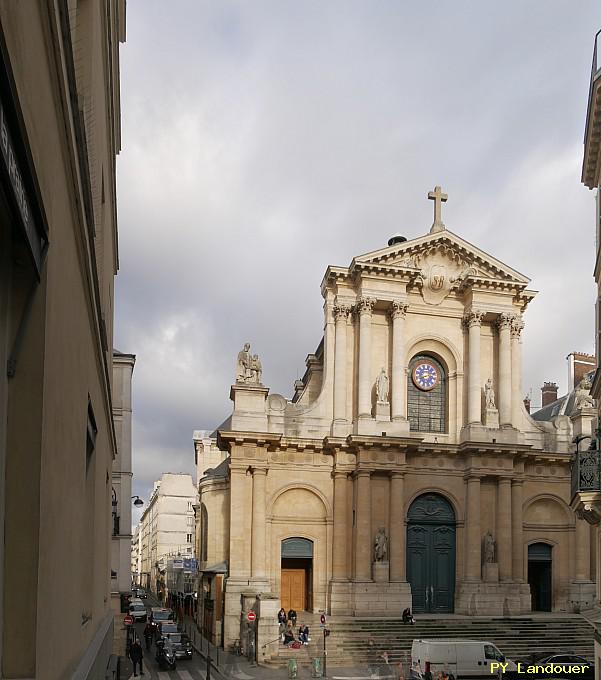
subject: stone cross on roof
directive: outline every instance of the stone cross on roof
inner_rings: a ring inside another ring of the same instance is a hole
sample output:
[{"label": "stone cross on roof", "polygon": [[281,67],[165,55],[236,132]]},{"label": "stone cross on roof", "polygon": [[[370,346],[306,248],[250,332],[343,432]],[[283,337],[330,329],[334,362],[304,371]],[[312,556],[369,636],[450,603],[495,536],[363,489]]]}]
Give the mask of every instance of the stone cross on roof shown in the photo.
[{"label": "stone cross on roof", "polygon": [[441,218],[441,206],[442,202],[446,202],[448,199],[448,195],[442,191],[440,186],[436,186],[434,190],[428,193],[428,197],[430,200],[434,200],[434,221],[430,231],[430,233],[434,233],[445,230],[445,226]]}]

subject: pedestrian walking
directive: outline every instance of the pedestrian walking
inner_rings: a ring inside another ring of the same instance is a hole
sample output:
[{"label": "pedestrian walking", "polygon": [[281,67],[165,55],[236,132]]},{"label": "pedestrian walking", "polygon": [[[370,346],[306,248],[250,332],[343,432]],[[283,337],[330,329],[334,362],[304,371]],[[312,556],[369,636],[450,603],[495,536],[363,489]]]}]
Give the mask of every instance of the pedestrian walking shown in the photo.
[{"label": "pedestrian walking", "polygon": [[136,638],[130,648],[130,658],[133,664],[134,676],[138,676],[137,670],[138,666],[140,671],[140,675],[144,675],[143,666],[142,667],[143,652],[142,648],[138,639]]},{"label": "pedestrian walking", "polygon": [[152,642],[154,635],[154,631],[152,623],[148,622],[145,627],[143,633],[145,641],[146,646],[146,650],[150,650]]}]

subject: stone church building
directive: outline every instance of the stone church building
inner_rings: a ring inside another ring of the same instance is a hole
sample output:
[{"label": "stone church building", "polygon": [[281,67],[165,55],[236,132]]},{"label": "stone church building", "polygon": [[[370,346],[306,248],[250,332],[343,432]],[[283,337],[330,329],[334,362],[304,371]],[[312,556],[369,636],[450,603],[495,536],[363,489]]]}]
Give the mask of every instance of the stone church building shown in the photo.
[{"label": "stone church building", "polygon": [[211,610],[210,626],[226,646],[239,636],[245,609],[252,608],[271,623],[279,607],[338,615],[398,616],[406,606],[419,613],[454,613],[503,616],[538,611],[574,612],[593,605],[597,549],[591,550],[591,527],[570,510],[570,462],[573,434],[589,427],[593,412],[586,403],[571,416],[561,415],[537,421],[525,410],[521,382],[521,337],[524,311],[535,295],[525,276],[444,228],[440,204],[446,197],[438,187],[428,195],[436,202],[431,232],[412,240],[394,236],[385,247],[354,258],[349,266],[329,266],[320,286],[324,301],[324,333],[316,352],[307,356],[305,377],[295,384],[293,399],[272,393],[262,382],[262,364],[247,344],[238,355],[236,379],[230,391],[234,411],[213,437],[195,441],[199,474],[199,544],[204,593]]}]

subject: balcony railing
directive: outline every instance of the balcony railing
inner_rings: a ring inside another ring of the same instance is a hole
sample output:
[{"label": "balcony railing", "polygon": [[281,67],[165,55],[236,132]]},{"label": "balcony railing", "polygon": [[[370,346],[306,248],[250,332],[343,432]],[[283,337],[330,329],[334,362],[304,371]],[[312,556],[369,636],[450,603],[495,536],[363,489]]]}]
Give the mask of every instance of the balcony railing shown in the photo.
[{"label": "balcony railing", "polygon": [[594,439],[591,447],[574,453],[571,469],[571,482],[572,500],[579,492],[601,491],[601,452],[598,448]]}]

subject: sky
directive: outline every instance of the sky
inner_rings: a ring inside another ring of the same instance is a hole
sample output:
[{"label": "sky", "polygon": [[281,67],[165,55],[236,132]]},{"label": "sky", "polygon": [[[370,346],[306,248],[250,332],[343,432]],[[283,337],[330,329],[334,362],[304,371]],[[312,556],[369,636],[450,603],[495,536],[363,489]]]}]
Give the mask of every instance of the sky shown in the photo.
[{"label": "sky", "polygon": [[523,339],[523,387],[539,404],[542,381],[557,381],[561,393],[567,389],[567,353],[594,349],[594,194],[581,185],[583,139],[594,36],[601,25],[601,6],[597,0],[439,0],[435,1],[189,0],[128,0],[126,43],[121,46],[122,151],[118,159],[119,269],[116,285],[115,348],[137,356],[133,379],[133,437],[134,493],[148,501],[153,482],[165,471],[194,473],[193,430],[215,428],[230,414],[229,387],[234,380],[236,354],[247,340],[262,359],[264,384],[291,398],[294,380],[303,375],[305,356],[315,350],[324,330],[320,282],[328,264],[347,266],[354,256],[383,247],[396,232],[412,239],[427,233],[432,222],[432,205],[426,194],[438,184],[449,194],[442,215],[448,229],[529,277],[538,294],[526,312]]}]

